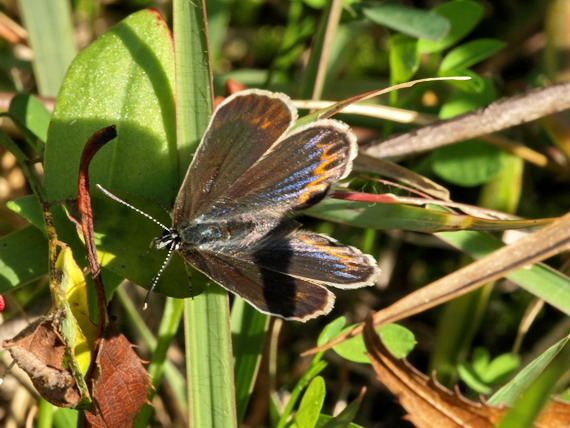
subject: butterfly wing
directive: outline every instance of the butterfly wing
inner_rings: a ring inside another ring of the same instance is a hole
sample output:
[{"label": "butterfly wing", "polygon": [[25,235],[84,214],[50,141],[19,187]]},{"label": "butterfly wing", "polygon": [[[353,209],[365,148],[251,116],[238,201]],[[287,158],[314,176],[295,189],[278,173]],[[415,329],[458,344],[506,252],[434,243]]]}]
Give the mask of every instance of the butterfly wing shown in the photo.
[{"label": "butterfly wing", "polygon": [[357,152],[356,140],[346,124],[332,120],[320,120],[299,129],[276,143],[254,164],[246,170],[214,201],[209,210],[204,213],[204,218],[229,217],[237,217],[253,213],[263,213],[265,217],[278,217],[290,210],[309,206],[323,198],[332,183],[347,176],[351,169],[352,161]]},{"label": "butterfly wing", "polygon": [[340,288],[355,288],[367,286],[374,284],[380,272],[376,262],[372,256],[364,254],[357,249],[340,243],[330,237],[307,231],[298,231],[284,237],[275,237],[275,239],[267,239],[262,246],[254,251],[253,255],[257,265],[267,269],[272,269],[288,275],[322,285],[328,285]]},{"label": "butterfly wing", "polygon": [[231,292],[241,297],[263,313],[277,316],[291,320],[305,321],[330,312],[334,303],[334,295],[325,288],[317,284],[263,267],[258,266],[254,262],[225,255],[206,252],[199,252],[191,248],[181,248],[180,252],[184,259],[213,280]]},{"label": "butterfly wing", "polygon": [[184,219],[195,218],[211,205],[229,186],[258,160],[289,127],[297,117],[297,112],[288,97],[282,94],[258,90],[246,90],[227,98],[215,111],[189,168],[176,200],[173,213],[174,225]]}]

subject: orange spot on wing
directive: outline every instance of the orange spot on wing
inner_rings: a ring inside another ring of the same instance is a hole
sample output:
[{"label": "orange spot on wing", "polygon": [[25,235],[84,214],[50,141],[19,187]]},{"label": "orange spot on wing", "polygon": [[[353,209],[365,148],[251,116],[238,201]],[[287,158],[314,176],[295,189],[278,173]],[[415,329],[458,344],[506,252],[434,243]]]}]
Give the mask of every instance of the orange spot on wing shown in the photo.
[{"label": "orange spot on wing", "polygon": [[329,165],[341,156],[342,152],[340,152],[329,154],[330,149],[332,149],[332,145],[322,144],[317,144],[317,149],[323,149],[320,159],[320,163],[315,169],[312,174],[316,178],[306,185],[306,192],[301,195],[300,202],[303,203],[310,199],[311,196],[315,193],[323,190],[322,182],[330,178],[333,173],[334,169],[328,169]]}]

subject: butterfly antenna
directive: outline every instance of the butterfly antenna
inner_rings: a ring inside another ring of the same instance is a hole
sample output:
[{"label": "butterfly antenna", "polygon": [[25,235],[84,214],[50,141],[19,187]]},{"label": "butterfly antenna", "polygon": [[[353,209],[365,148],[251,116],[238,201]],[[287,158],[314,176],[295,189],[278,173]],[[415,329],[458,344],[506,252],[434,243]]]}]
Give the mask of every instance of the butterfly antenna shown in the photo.
[{"label": "butterfly antenna", "polygon": [[161,267],[155,276],[154,276],[149,285],[147,294],[146,294],[143,305],[143,310],[146,310],[148,306],[148,301],[162,274],[172,259],[172,255],[175,249],[175,245],[174,243],[170,246],[166,257]]},{"label": "butterfly antenna", "polygon": [[96,184],[96,187],[100,189],[105,195],[118,202],[128,207],[138,213],[144,216],[163,228],[165,230],[170,231],[171,229],[160,222],[148,214],[121,199],[104,188],[100,184]]}]

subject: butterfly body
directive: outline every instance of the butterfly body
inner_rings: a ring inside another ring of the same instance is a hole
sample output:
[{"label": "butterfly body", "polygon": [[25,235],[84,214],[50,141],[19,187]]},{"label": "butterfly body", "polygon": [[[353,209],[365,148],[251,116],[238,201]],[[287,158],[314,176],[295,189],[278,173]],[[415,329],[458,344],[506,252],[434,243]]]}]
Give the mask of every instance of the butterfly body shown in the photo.
[{"label": "butterfly body", "polygon": [[260,221],[252,216],[244,216],[239,218],[233,218],[192,222],[188,225],[176,227],[176,235],[180,237],[180,246],[204,251],[221,252],[227,252],[237,248],[246,248],[254,246],[264,239],[274,228],[273,222]]}]

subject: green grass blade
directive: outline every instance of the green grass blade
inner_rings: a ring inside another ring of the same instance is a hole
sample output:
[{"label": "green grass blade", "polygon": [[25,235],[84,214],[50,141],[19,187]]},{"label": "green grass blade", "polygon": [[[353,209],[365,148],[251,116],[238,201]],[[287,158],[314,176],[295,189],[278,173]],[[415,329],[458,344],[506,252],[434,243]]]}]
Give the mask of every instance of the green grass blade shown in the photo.
[{"label": "green grass blade", "polygon": [[[203,293],[191,300],[185,301],[185,333],[190,421],[190,426],[201,427],[228,427],[237,426],[236,417],[234,379],[229,318],[229,307],[227,293],[217,285],[211,284]],[[212,109],[213,95],[205,12],[205,4],[201,2],[192,3],[186,0],[176,0],[173,4],[176,63],[177,107],[177,134],[180,157],[181,176],[183,176],[200,139],[207,126]],[[192,272],[193,288],[206,282],[205,278],[197,272]]]},{"label": "green grass blade", "polygon": [[305,213],[321,219],[364,228],[370,228],[379,230],[400,229],[415,231],[430,232],[446,231],[450,230],[455,231],[464,229],[485,231],[514,229],[545,225],[552,221],[548,219],[526,220],[492,220],[460,214],[453,214],[434,209],[390,203],[374,203],[327,198],[315,206],[308,209]]},{"label": "green grass blade", "polygon": [[208,49],[209,49],[205,24],[204,10],[200,1],[194,3],[187,0],[175,0],[173,4],[176,63],[177,111],[177,126],[178,144],[180,151],[180,176],[184,177],[193,154],[208,124],[213,104],[213,90]]},{"label": "green grass blade", "polygon": [[226,34],[231,11],[232,1],[230,0],[210,0],[207,5],[208,19],[208,29],[210,45],[210,54],[214,64],[219,57],[220,58],[223,41]]},{"label": "green grass blade", "polygon": [[22,12],[24,24],[29,34],[30,44],[34,52],[33,67],[39,90],[40,95],[56,97],[68,66],[76,54],[75,40],[71,20],[71,12],[68,0],[20,0],[19,4]]},{"label": "green grass blade", "polygon": [[240,424],[245,415],[258,370],[269,317],[255,309],[240,298],[236,298],[233,303],[231,317],[231,324],[233,348],[236,397],[237,417],[238,424]]},{"label": "green grass blade", "polygon": [[317,100],[321,98],[322,93],[328,68],[329,57],[332,41],[338,27],[342,10],[342,2],[339,0],[330,0],[321,21],[314,39],[309,60],[300,93],[301,99],[310,99]]},{"label": "green grass blade", "polygon": [[[225,427],[229,428],[237,426],[234,393],[234,377],[230,342],[229,309],[229,303],[227,293],[215,284],[210,284],[203,293],[192,299],[185,299],[185,333],[189,396],[190,418],[190,427]],[[192,279],[196,281],[196,274]]]},{"label": "green grass blade", "polygon": [[3,293],[17,286],[22,285],[38,278],[48,273],[48,252],[47,240],[41,231],[32,226],[28,226],[1,238],[0,239],[0,293]]},{"label": "green grass blade", "polygon": [[498,428],[523,428],[543,425],[534,423],[541,411],[549,400],[556,386],[563,377],[568,371],[568,361],[570,361],[570,347],[567,342],[564,346],[544,371],[516,401],[512,409],[507,413],[498,426]]},{"label": "green grass blade", "polygon": [[549,348],[517,374],[514,378],[501,388],[488,399],[487,403],[491,405],[501,405],[499,404],[513,405],[518,397],[529,387],[548,366],[567,344],[570,338],[569,335],[553,345]]}]

